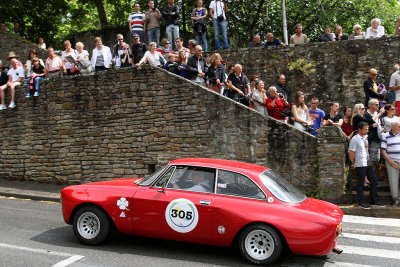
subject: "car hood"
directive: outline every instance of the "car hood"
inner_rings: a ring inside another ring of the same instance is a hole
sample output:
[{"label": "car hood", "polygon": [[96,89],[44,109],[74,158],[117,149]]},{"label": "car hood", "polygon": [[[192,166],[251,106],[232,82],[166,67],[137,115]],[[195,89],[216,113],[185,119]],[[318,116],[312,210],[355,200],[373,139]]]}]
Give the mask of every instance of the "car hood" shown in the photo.
[{"label": "car hood", "polygon": [[137,186],[134,182],[142,178],[124,178],[122,179],[117,179],[106,181],[89,183],[87,184],[82,185],[85,186],[89,186],[93,185],[98,186],[98,185],[107,186]]},{"label": "car hood", "polygon": [[340,223],[343,217],[343,213],[340,208],[336,205],[325,201],[307,197],[307,199],[301,203],[300,202],[296,208],[304,210],[312,213],[325,215],[332,218],[336,220],[337,223]]}]

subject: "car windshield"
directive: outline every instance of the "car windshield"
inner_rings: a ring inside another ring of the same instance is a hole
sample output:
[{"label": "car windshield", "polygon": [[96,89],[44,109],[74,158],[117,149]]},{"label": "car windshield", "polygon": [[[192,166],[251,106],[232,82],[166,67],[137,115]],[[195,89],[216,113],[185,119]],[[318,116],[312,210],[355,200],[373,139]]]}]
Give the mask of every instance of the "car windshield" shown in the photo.
[{"label": "car windshield", "polygon": [[158,170],[141,180],[140,180],[136,183],[141,186],[148,186],[153,183],[153,182],[166,168],[169,164],[167,164]]},{"label": "car windshield", "polygon": [[306,199],[305,195],[292,185],[273,171],[271,170],[267,170],[260,175],[260,179],[263,184],[275,197],[281,201],[289,203],[298,203],[302,202]]}]

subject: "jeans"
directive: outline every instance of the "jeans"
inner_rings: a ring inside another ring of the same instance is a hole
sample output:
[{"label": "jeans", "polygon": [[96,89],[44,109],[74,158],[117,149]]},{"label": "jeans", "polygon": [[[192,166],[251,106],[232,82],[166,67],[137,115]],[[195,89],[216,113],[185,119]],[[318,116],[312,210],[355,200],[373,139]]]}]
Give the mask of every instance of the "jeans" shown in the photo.
[{"label": "jeans", "polygon": [[[39,81],[45,79],[42,77],[38,77],[34,78],[34,88],[36,92],[39,92]],[[30,85],[29,81],[32,79],[28,79],[27,88],[27,93],[30,93],[31,87],[30,89]]]},{"label": "jeans", "polygon": [[216,17],[213,21],[214,33],[215,46],[215,50],[220,50],[220,45],[219,36],[221,32],[222,36],[223,49],[228,49],[229,47],[229,45],[227,37],[227,23],[225,18],[222,22],[219,22],[217,18]]},{"label": "jeans", "polygon": [[202,32],[200,33],[196,33],[195,35],[195,39],[197,43],[197,45],[200,45],[200,41],[202,38],[203,45],[203,49],[206,53],[208,51],[207,34],[207,32]]},{"label": "jeans", "polygon": [[367,176],[367,177],[370,182],[370,194],[371,204],[374,204],[378,202],[377,187],[377,178],[374,170],[372,166],[366,166],[364,167],[357,167],[355,168],[357,176],[357,195],[359,204],[365,204],[364,192],[364,188],[365,176]]},{"label": "jeans", "polygon": [[[169,50],[173,50],[173,44],[175,44],[175,39],[179,37],[179,26],[177,25],[171,24],[166,27],[166,33],[167,39],[168,39],[170,43],[169,46]],[[176,45],[175,46],[176,48]]]},{"label": "jeans", "polygon": [[160,43],[160,28],[153,28],[148,30],[147,29],[148,41],[149,43],[154,41],[155,42],[157,43],[157,47],[159,47]]}]

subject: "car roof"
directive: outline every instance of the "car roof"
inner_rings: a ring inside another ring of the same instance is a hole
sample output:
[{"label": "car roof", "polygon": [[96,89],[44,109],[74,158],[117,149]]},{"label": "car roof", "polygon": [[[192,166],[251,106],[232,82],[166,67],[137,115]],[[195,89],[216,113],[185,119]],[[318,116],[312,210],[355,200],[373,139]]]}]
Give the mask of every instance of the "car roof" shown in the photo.
[{"label": "car roof", "polygon": [[269,168],[253,164],[237,161],[227,160],[223,159],[201,158],[181,158],[183,159],[178,159],[170,162],[171,165],[191,165],[216,168],[228,170],[239,172],[246,174],[259,174]]}]

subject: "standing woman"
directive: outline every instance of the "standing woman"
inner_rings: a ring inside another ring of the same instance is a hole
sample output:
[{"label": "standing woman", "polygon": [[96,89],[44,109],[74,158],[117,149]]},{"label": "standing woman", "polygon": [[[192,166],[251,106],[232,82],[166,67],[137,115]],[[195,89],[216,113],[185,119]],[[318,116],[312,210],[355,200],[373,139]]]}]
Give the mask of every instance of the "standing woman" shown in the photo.
[{"label": "standing woman", "polygon": [[352,109],[349,107],[345,106],[343,110],[344,116],[343,123],[341,127],[342,130],[347,140],[349,140],[351,139],[353,135],[352,116]]},{"label": "standing woman", "polygon": [[292,107],[292,112],[294,119],[294,127],[300,130],[305,131],[307,126],[313,126],[313,123],[309,115],[308,109],[305,103],[304,95],[305,94],[300,91],[298,91],[295,96],[295,103]]},{"label": "standing woman", "polygon": [[260,80],[257,80],[255,83],[255,89],[252,94],[251,97],[253,101],[255,110],[263,114],[263,115],[268,116],[268,111],[266,107],[266,101],[267,97],[266,96],[266,92],[264,88],[264,82]]},{"label": "standing woman", "polygon": [[166,61],[160,53],[156,51],[156,42],[150,42],[149,44],[150,50],[145,52],[144,56],[143,57],[140,61],[140,62],[136,64],[136,66],[140,66],[143,63],[147,63],[148,61],[150,65],[155,67],[159,67],[161,66],[160,59],[161,57],[166,63]]},{"label": "standing woman", "polygon": [[225,80],[225,72],[224,67],[221,63],[222,58],[219,53],[216,53],[211,56],[210,60],[211,66],[208,68],[207,75],[209,82],[208,88],[212,90],[217,93],[221,93],[221,89],[224,84]]},{"label": "standing woman", "polygon": [[97,71],[106,70],[110,69],[112,66],[112,55],[109,47],[103,45],[101,37],[96,37],[95,40],[96,48],[93,49],[92,57],[91,60],[92,66],[95,70],[97,73]]},{"label": "standing woman", "polygon": [[187,77],[187,68],[186,66],[187,62],[186,51],[183,49],[179,51],[178,56],[177,63],[178,61],[177,75],[178,75],[185,78]]},{"label": "standing woman", "polygon": [[66,57],[71,56],[76,62],[77,56],[75,50],[71,48],[71,44],[69,40],[65,40],[63,44],[66,50],[62,52],[62,54],[61,58],[63,61],[67,75],[71,75],[71,69],[75,66],[75,62],[72,62],[66,59]]},{"label": "standing woman", "polygon": [[365,112],[365,109],[364,104],[358,103],[360,104],[355,104],[353,110],[351,121],[352,121],[353,133],[354,131],[353,135],[357,134],[358,126],[358,124],[362,121],[364,121],[363,117]]},{"label": "standing woman", "polygon": [[81,69],[81,73],[88,73],[92,72],[92,68],[91,63],[89,59],[89,54],[87,50],[84,50],[84,44],[81,42],[77,42],[75,46],[75,47],[77,51],[77,62]]},{"label": "standing woman", "polygon": [[391,104],[388,104],[385,106],[386,116],[381,119],[381,125],[383,126],[384,130],[384,132],[390,132],[391,129],[393,125],[396,121],[399,121],[399,117],[396,116],[396,110],[395,106]]},{"label": "standing woman", "polygon": [[202,0],[198,0],[197,3],[197,8],[196,8],[192,11],[191,18],[193,21],[193,34],[194,34],[197,45],[201,45],[200,40],[202,40],[203,44],[203,48],[206,53],[208,51],[207,34],[206,17],[207,19],[207,9],[203,7],[203,2]]}]

